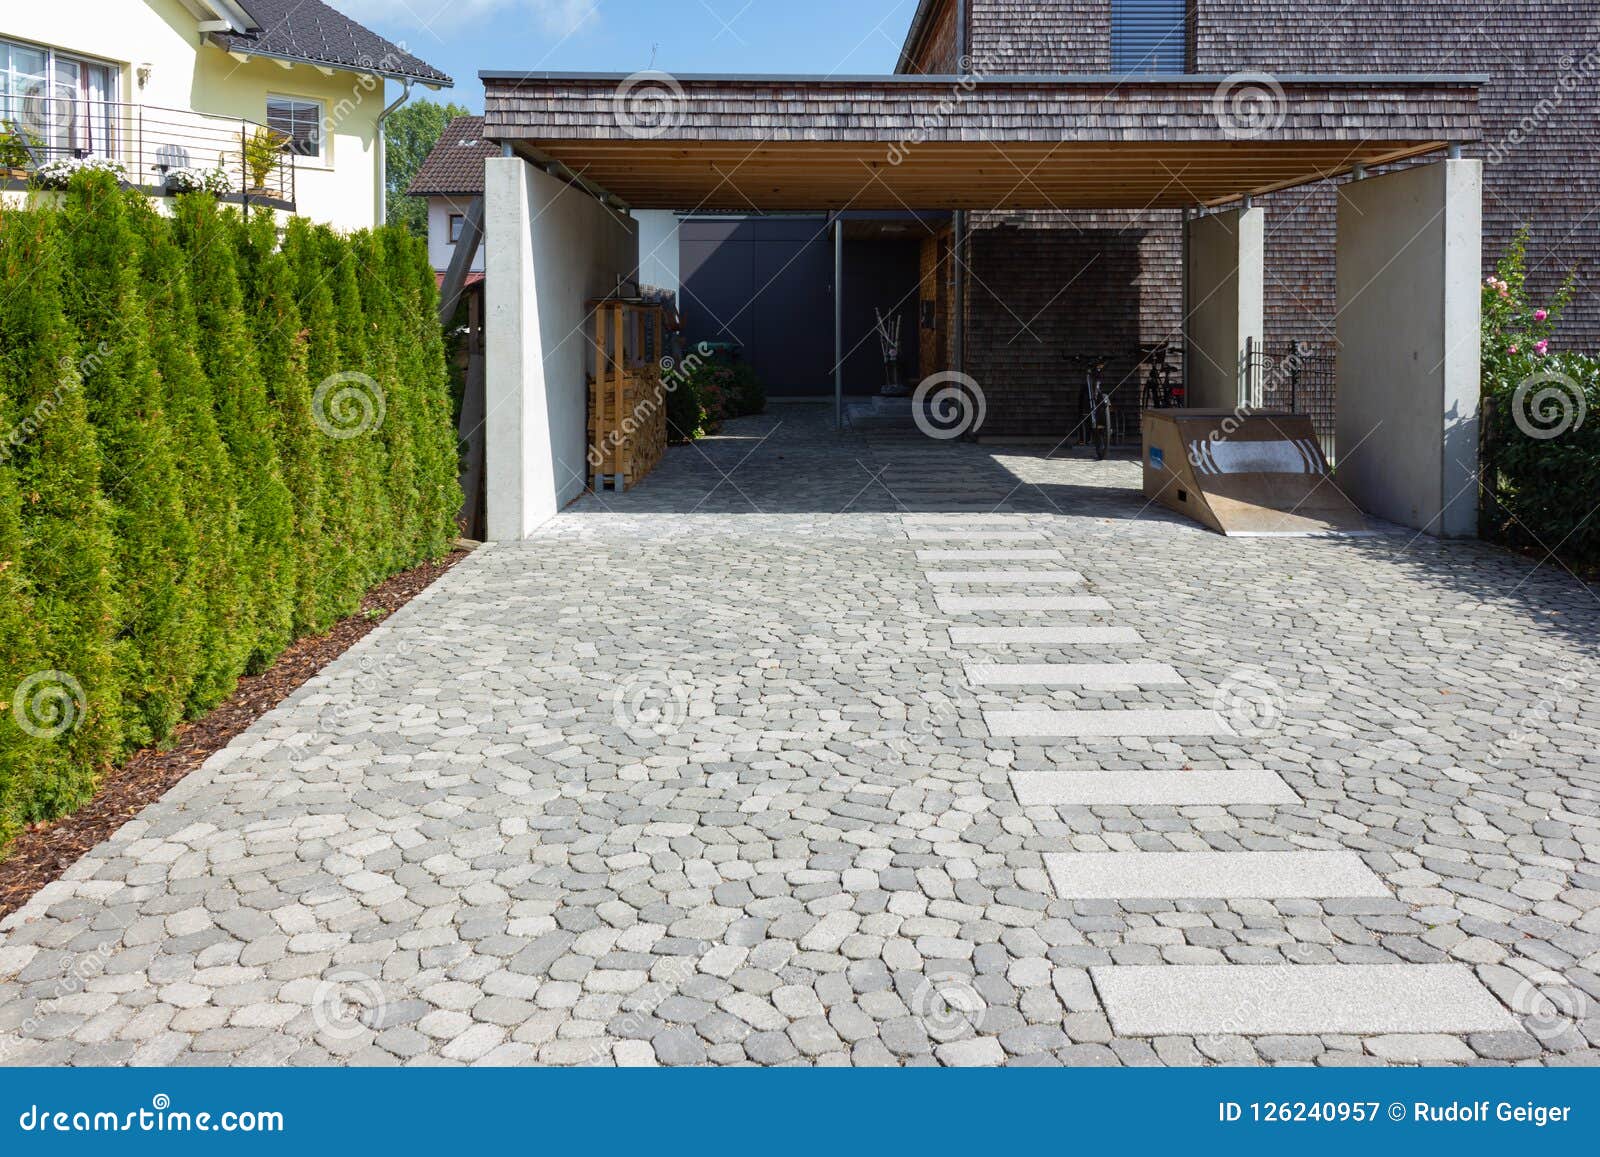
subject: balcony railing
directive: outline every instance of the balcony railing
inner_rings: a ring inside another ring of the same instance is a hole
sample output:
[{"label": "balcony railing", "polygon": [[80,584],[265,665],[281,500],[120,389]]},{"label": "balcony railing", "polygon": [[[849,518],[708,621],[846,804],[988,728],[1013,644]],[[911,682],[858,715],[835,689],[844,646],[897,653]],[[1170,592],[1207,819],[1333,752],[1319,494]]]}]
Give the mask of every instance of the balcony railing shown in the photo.
[{"label": "balcony railing", "polygon": [[170,108],[96,100],[74,95],[48,96],[23,94],[0,96],[0,165],[36,171],[59,159],[105,158],[123,164],[128,182],[159,192],[168,186],[168,175],[179,169],[221,174],[212,180],[215,192],[230,199],[271,201],[292,206],[295,200],[295,155],[284,147],[283,135],[253,121]]}]

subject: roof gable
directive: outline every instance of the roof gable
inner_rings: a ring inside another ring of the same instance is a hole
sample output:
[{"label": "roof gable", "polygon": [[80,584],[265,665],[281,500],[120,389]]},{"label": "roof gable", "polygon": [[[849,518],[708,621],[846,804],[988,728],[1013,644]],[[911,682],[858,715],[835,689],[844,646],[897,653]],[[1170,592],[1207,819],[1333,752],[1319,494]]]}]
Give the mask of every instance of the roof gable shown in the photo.
[{"label": "roof gable", "polygon": [[210,40],[225,50],[384,76],[444,87],[453,86],[452,78],[319,0],[235,0],[233,5],[246,11],[256,27],[246,31],[211,31]]},{"label": "roof gable", "polygon": [[446,196],[479,195],[483,193],[485,180],[484,161],[501,153],[500,145],[484,140],[484,119],[479,116],[462,116],[453,119],[447,126],[419,169],[406,191],[415,196]]}]

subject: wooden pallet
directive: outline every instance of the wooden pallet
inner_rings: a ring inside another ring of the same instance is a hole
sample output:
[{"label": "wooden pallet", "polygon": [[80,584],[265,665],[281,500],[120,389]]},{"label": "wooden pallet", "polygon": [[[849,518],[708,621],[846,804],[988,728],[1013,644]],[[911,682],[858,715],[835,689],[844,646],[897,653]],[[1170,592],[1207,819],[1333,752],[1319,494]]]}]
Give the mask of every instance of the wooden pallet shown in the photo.
[{"label": "wooden pallet", "polygon": [[662,383],[660,359],[664,352],[665,332],[662,305],[628,300],[607,299],[588,303],[593,319],[592,337],[594,372],[590,378],[588,414],[590,476],[595,490],[632,488],[660,461],[667,444],[666,395]]}]

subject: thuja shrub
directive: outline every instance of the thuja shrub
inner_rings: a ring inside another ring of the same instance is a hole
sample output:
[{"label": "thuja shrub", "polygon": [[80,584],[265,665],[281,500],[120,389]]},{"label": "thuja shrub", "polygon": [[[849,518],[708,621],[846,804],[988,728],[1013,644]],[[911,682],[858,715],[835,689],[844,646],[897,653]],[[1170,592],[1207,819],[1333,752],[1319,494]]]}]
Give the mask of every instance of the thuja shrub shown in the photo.
[{"label": "thuja shrub", "polygon": [[113,585],[112,515],[102,489],[102,466],[96,430],[90,421],[80,374],[80,345],[63,309],[64,254],[57,213],[0,209],[0,282],[12,291],[0,295],[0,396],[4,397],[6,433],[0,441],[0,504],[15,496],[15,530],[0,530],[12,542],[0,545],[8,590],[16,592],[23,612],[4,619],[5,686],[0,687],[0,798],[5,800],[7,828],[52,817],[83,803],[92,793],[95,773],[120,751],[119,721],[123,713],[112,653],[118,601]]},{"label": "thuja shrub", "polygon": [[98,174],[80,174],[59,201],[0,211],[0,279],[14,291],[0,296],[0,853],[18,829],[68,812],[91,796],[98,776],[138,747],[165,742],[178,725],[222,701],[242,674],[266,667],[294,637],[322,630],[357,607],[363,591],[400,569],[443,555],[454,537],[459,498],[447,376],[433,274],[418,240],[387,228],[346,237],[306,222],[243,216],[203,191],[180,196],[170,218]]}]

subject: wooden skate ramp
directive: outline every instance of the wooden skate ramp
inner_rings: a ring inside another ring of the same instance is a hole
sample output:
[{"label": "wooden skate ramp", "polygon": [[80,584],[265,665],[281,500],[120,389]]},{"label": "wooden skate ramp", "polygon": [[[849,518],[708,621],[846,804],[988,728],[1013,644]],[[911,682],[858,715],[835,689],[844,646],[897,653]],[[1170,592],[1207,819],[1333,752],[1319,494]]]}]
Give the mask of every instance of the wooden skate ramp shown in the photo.
[{"label": "wooden skate ramp", "polygon": [[1283,413],[1169,409],[1143,412],[1144,495],[1227,536],[1349,535],[1371,533],[1366,519],[1335,484],[1308,416]]}]

